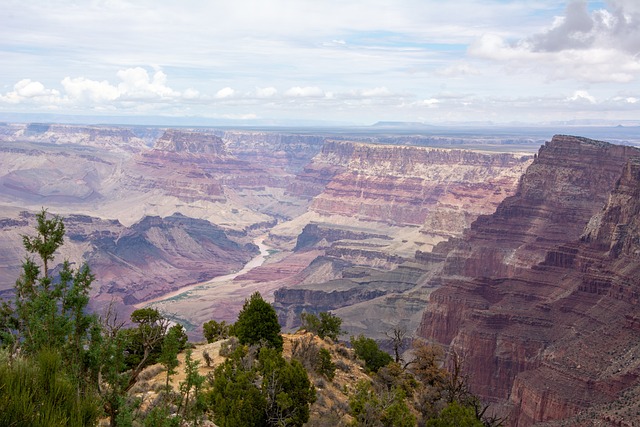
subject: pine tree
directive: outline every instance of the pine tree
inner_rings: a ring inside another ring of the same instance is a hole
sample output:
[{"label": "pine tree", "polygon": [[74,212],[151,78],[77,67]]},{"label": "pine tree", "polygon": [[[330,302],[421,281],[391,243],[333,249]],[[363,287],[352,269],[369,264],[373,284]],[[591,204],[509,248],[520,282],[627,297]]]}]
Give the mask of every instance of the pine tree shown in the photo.
[{"label": "pine tree", "polygon": [[283,340],[280,334],[281,327],[278,322],[277,315],[273,307],[263,299],[259,292],[255,292],[244,304],[233,329],[241,344],[245,344],[249,345],[265,343],[270,346],[282,352],[283,344]]}]

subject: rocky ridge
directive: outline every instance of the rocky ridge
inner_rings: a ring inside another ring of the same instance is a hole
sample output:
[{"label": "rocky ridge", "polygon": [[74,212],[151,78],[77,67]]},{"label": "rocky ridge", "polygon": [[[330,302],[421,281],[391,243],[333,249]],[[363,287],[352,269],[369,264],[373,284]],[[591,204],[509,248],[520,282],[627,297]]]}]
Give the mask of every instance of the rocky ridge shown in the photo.
[{"label": "rocky ridge", "polygon": [[430,259],[439,258],[442,266],[441,287],[433,292],[418,331],[419,335],[439,342],[464,355],[471,377],[472,390],[485,398],[502,403],[512,425],[527,426],[540,422],[571,417],[596,405],[614,402],[624,390],[636,382],[640,371],[640,330],[633,325],[637,316],[639,255],[634,213],[638,210],[637,195],[640,182],[637,173],[639,150],[576,137],[557,136],[543,147],[523,177],[515,195],[504,200],[493,215],[480,217],[462,237],[439,245]]}]

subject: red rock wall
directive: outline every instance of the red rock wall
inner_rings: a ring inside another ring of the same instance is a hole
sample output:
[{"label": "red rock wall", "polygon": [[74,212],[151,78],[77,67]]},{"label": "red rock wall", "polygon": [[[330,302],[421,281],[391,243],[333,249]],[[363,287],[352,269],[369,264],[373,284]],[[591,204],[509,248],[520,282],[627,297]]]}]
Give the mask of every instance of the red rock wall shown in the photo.
[{"label": "red rock wall", "polygon": [[[421,147],[393,146],[332,141],[327,141],[322,151],[305,171],[307,182],[316,182],[327,187],[313,199],[311,210],[326,215],[342,215],[365,221],[374,221],[397,225],[426,225],[426,232],[440,232],[448,237],[460,233],[468,223],[459,219],[493,212],[500,201],[515,191],[519,177],[530,161],[528,157],[505,154],[488,154],[464,150],[437,149]],[[457,210],[465,213],[449,223],[437,215],[445,211],[448,218]]]},{"label": "red rock wall", "polygon": [[442,287],[433,293],[418,331],[419,335],[451,346],[464,355],[471,375],[471,389],[489,401],[510,403],[510,425],[528,426],[541,421],[566,418],[587,407],[616,399],[621,390],[638,381],[640,360],[631,354],[640,355],[640,333],[629,326],[629,318],[638,313],[638,293],[640,289],[640,255],[637,223],[639,178],[635,161],[628,162],[629,158],[640,155],[639,150],[578,138],[560,136],[546,144],[526,173],[515,195],[505,200],[493,215],[479,218],[461,240],[441,244],[435,251],[446,257]]}]

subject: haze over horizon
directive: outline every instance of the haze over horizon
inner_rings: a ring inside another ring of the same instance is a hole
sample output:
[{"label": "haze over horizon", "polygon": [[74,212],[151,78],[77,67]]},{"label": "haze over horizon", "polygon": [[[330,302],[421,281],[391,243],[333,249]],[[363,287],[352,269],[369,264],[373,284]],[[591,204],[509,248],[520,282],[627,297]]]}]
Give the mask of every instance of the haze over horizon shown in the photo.
[{"label": "haze over horizon", "polygon": [[362,1],[201,1],[188,2],[115,0],[80,2],[63,0],[52,2],[7,0],[0,5],[0,50],[2,54],[0,77],[0,114],[46,114],[108,117],[116,121],[133,117],[188,118],[265,123],[327,122],[366,125],[381,121],[432,123],[489,121],[498,123],[603,120],[616,121],[637,120],[640,115],[640,4],[636,0],[578,1],[457,0],[449,2],[411,0],[366,2]]}]

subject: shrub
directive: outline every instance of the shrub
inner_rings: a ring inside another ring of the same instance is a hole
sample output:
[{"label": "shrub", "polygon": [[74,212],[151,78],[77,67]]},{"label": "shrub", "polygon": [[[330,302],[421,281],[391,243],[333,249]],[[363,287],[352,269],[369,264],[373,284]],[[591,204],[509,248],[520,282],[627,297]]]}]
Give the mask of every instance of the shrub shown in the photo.
[{"label": "shrub", "polygon": [[332,361],[330,352],[327,349],[323,348],[318,351],[318,360],[316,370],[320,375],[324,375],[328,380],[332,381],[335,375],[336,365]]},{"label": "shrub", "polygon": [[203,325],[203,332],[204,336],[208,343],[211,343],[223,339],[228,338],[230,334],[230,330],[231,326],[224,321],[218,322],[214,320],[207,321]]},{"label": "shrub", "polygon": [[392,357],[387,353],[381,350],[376,342],[372,339],[368,338],[361,334],[357,338],[351,337],[351,343],[355,351],[356,356],[364,361],[366,369],[372,372],[377,372],[382,367],[393,361]]},{"label": "shrub", "polygon": [[337,337],[342,334],[341,326],[342,322],[342,319],[328,312],[322,312],[317,316],[311,313],[302,313],[301,316],[302,328],[308,331],[316,334],[323,339],[326,337],[330,338],[335,341],[339,338]]}]

